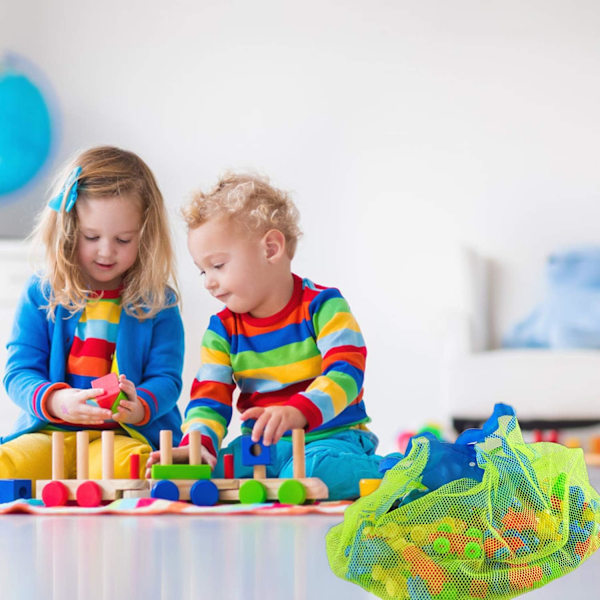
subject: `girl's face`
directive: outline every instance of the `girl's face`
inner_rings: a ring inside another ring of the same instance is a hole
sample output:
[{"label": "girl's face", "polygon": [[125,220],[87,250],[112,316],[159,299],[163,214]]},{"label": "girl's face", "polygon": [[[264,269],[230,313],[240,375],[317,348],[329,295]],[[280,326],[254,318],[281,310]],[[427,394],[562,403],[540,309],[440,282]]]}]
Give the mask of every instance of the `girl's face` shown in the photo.
[{"label": "girl's face", "polygon": [[77,252],[79,264],[88,282],[89,287],[94,290],[106,290],[118,288],[121,284],[123,276],[135,263],[138,253],[142,216],[139,198],[134,195],[126,195],[96,198],[80,198],[76,204],[79,227]]}]

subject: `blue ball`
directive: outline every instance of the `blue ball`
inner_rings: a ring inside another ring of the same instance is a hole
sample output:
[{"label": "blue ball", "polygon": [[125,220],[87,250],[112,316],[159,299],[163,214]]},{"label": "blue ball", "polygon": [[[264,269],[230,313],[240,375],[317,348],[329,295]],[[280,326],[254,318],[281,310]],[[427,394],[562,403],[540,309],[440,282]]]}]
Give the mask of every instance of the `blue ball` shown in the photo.
[{"label": "blue ball", "polygon": [[46,103],[41,93],[31,80],[24,75],[10,69],[0,73],[0,196],[8,194],[24,186],[37,174],[50,154],[52,132],[50,114]]}]

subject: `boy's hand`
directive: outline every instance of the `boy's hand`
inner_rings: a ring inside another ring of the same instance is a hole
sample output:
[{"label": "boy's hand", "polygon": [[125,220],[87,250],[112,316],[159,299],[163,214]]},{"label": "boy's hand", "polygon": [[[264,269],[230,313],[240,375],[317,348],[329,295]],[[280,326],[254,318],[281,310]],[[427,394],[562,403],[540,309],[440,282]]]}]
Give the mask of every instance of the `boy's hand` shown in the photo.
[{"label": "boy's hand", "polygon": [[103,389],[95,388],[85,389],[69,388],[65,388],[51,392],[46,402],[46,408],[52,417],[66,422],[87,425],[102,425],[106,420],[110,420],[113,416],[110,410],[87,404],[87,400],[95,398],[103,393]]},{"label": "boy's hand", "polygon": [[287,430],[304,428],[307,424],[307,418],[296,408],[291,406],[279,405],[280,406],[260,407],[252,407],[245,411],[241,416],[242,421],[250,419],[256,419],[252,432],[252,441],[257,442],[262,436],[264,445],[276,444]]},{"label": "boy's hand", "polygon": [[138,397],[136,391],[134,384],[123,375],[119,375],[119,387],[127,396],[128,400],[121,400],[117,408],[117,412],[111,416],[117,422],[134,425],[139,423],[145,418],[145,410],[144,406]]},{"label": "boy's hand", "polygon": [[[189,445],[177,447],[172,449],[172,459],[174,464],[189,462]],[[201,449],[202,462],[209,465],[213,470],[218,459],[208,450],[203,445]],[[160,463],[160,451],[153,451],[150,454],[146,464],[146,478],[151,478],[151,465]]]}]

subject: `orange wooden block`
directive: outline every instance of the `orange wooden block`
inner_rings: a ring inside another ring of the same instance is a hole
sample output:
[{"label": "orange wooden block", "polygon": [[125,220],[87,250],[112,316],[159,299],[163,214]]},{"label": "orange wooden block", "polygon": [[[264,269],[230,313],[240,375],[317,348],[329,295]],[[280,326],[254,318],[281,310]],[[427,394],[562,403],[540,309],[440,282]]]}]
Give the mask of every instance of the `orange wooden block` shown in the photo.
[{"label": "orange wooden block", "polygon": [[488,594],[488,585],[485,581],[477,580],[472,580],[470,586],[469,593],[471,597],[478,598],[486,598]]},{"label": "orange wooden block", "polygon": [[503,518],[502,520],[502,524],[505,529],[513,529],[519,532],[521,532],[526,529],[537,530],[538,523],[534,513],[525,511],[517,512],[510,508]]},{"label": "orange wooden block", "polygon": [[510,585],[515,589],[519,590],[532,588],[536,582],[541,581],[543,577],[543,572],[542,567],[538,566],[533,567],[525,567],[521,569],[509,569],[508,573]]},{"label": "orange wooden block", "polygon": [[402,556],[410,565],[411,574],[422,578],[427,584],[429,589],[432,594],[440,594],[442,590],[443,586],[447,579],[445,571],[435,564],[427,554],[417,547],[412,545],[407,545],[402,551]]},{"label": "orange wooden block", "polygon": [[485,540],[483,545],[485,553],[488,557],[493,557],[496,551],[506,546],[499,539],[495,538],[489,538]]}]

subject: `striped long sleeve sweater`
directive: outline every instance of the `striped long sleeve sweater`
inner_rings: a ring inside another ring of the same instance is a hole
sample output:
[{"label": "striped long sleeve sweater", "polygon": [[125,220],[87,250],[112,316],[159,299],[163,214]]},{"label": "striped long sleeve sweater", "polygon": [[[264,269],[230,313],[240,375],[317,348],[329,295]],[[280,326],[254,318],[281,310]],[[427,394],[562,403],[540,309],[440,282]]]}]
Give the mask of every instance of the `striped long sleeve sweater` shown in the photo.
[{"label": "striped long sleeve sweater", "polygon": [[[232,414],[233,393],[237,384],[240,392],[236,408],[241,412],[251,407],[284,404],[298,408],[307,419],[307,440],[326,435],[332,431],[360,425],[369,421],[363,400],[363,383],[366,349],[359,327],[346,301],[337,289],[320,286],[294,275],[294,290],[291,300],[278,314],[260,319],[225,309],[212,317],[202,342],[201,365],[192,385],[191,398],[185,413],[182,444],[186,444],[189,431],[197,429],[201,431],[203,444],[216,455],[226,434]],[[249,421],[242,424],[242,432],[249,432],[254,422]]]}]

